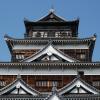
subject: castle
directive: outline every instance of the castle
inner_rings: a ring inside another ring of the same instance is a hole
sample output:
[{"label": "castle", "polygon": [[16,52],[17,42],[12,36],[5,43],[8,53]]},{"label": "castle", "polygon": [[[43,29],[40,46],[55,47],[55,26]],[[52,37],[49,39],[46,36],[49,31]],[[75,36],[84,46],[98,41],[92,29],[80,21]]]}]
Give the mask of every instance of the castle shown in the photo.
[{"label": "castle", "polygon": [[42,18],[37,21],[32,21],[25,19],[24,21],[25,27],[25,31],[24,38],[19,38],[21,39],[14,38],[7,35],[4,36],[4,38],[11,54],[11,62],[0,62],[0,100],[100,100],[100,62],[94,62],[92,61],[92,57],[96,39],[96,35],[95,34],[91,37],[87,38],[80,38],[78,37],[78,33],[79,19],[74,20],[70,21],[64,19],[55,14],[56,13],[52,10],[51,10],[48,15]]}]

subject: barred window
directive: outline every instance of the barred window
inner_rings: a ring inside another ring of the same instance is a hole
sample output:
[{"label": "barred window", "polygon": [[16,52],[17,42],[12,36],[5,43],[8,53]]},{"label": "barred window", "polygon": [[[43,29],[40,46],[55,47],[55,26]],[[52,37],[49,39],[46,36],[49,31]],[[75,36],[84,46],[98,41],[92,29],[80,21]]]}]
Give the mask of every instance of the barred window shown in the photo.
[{"label": "barred window", "polygon": [[40,32],[42,38],[43,37],[47,37],[48,33],[47,35],[47,32]]},{"label": "barred window", "polygon": [[16,59],[24,59],[24,55],[22,54],[17,54],[16,57]]},{"label": "barred window", "polygon": [[61,36],[60,32],[55,32],[55,37],[60,37]]},{"label": "barred window", "polygon": [[93,86],[98,86],[96,87],[100,86],[100,81],[93,81]]},{"label": "barred window", "polygon": [[36,37],[37,33],[38,32],[33,32],[33,36],[31,37]]},{"label": "barred window", "polygon": [[0,84],[1,88],[2,86],[6,86],[6,81],[0,80]]},{"label": "barred window", "polygon": [[52,87],[53,85],[58,86],[59,85],[58,81],[44,81],[40,80],[42,81],[36,81],[36,86],[43,87]]},{"label": "barred window", "polygon": [[84,54],[80,54],[80,58],[83,59],[85,59],[86,55]]}]

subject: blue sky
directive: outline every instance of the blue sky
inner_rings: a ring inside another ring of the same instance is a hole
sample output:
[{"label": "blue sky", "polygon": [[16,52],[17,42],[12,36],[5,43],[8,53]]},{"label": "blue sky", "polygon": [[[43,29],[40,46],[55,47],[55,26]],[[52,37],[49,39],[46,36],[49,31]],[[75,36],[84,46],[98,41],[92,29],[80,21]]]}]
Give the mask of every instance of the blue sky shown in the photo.
[{"label": "blue sky", "polygon": [[95,47],[93,55],[93,60],[96,61],[100,61],[100,54],[99,56],[100,50],[100,13],[100,0],[0,0],[0,61],[10,61],[10,53],[7,46],[5,41],[4,40],[4,34],[8,34],[10,36],[18,38],[23,38],[23,34],[25,33],[25,29],[23,21],[25,17],[26,18],[30,20],[34,20],[34,21],[48,14],[49,10],[53,4],[56,14],[58,15],[65,18],[67,20],[73,20],[77,18],[80,18],[79,31],[79,36],[80,38],[85,37],[91,37],[95,33],[97,34],[97,38]]}]

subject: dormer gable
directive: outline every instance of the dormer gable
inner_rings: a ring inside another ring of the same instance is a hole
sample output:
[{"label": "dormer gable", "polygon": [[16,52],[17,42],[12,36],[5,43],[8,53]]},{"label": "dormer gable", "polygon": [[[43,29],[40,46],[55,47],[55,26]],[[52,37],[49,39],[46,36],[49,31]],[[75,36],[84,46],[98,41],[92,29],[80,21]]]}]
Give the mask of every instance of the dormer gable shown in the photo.
[{"label": "dormer gable", "polygon": [[44,60],[45,62],[45,60],[50,61],[55,61],[68,62],[79,62],[79,61],[67,55],[66,55],[62,52],[54,47],[51,43],[52,42],[48,43],[48,45],[38,52],[34,54],[29,57],[28,57],[21,61],[22,62],[34,62],[39,61],[37,62],[42,61]]},{"label": "dormer gable", "polygon": [[53,12],[55,11],[50,11],[50,13],[46,16],[42,18],[41,17],[39,21],[38,19],[38,22],[65,22],[67,21],[62,18],[58,16]]},{"label": "dormer gable", "polygon": [[58,90],[59,94],[59,95],[70,94],[100,94],[100,91],[94,87],[87,83],[79,77],[76,78],[71,82],[62,88]]},{"label": "dormer gable", "polygon": [[10,94],[17,95],[31,95],[36,96],[40,94],[40,93],[31,87],[22,80],[21,77],[18,76],[17,79],[10,84],[5,87],[1,89],[0,90],[0,95],[12,95]]}]

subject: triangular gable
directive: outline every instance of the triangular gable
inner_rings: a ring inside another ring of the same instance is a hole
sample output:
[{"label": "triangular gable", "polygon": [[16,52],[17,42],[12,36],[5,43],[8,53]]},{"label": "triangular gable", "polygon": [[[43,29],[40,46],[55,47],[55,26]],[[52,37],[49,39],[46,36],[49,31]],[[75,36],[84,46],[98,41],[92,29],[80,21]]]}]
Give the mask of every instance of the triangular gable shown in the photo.
[{"label": "triangular gable", "polygon": [[13,89],[10,93],[11,94],[29,94],[27,91],[20,87],[19,91],[18,88]]},{"label": "triangular gable", "polygon": [[66,22],[64,19],[54,14],[55,13],[51,11],[48,15],[44,17],[37,21],[42,22],[48,22],[46,21],[51,22]]},{"label": "triangular gable", "polygon": [[49,61],[47,60],[55,61],[59,61],[60,58],[54,55],[53,54],[50,58],[48,54],[46,54],[42,59],[41,57],[41,61]]},{"label": "triangular gable", "polygon": [[51,96],[46,99],[47,100],[60,100],[59,96],[56,94],[51,94],[53,95],[49,95]]},{"label": "triangular gable", "polygon": [[1,89],[0,90],[0,95],[4,95],[8,94],[6,95],[13,94],[18,94],[16,95],[20,94],[24,94],[36,96],[40,94],[39,92],[33,89],[21,79],[16,79],[15,81],[5,87]]},{"label": "triangular gable", "polygon": [[51,91],[50,95],[48,95],[48,97],[44,100],[61,100],[61,99],[57,91],[57,88],[54,86],[53,85],[52,92]]},{"label": "triangular gable", "polygon": [[46,54],[47,55],[50,57],[52,57],[52,56],[56,58],[53,58],[57,60],[58,59],[62,59],[67,62],[79,62],[79,61],[69,56],[64,54],[64,53],[59,50],[57,50],[50,42],[47,46],[35,54],[31,55],[33,56],[28,57],[21,61],[22,62],[30,62],[35,61],[41,58],[42,60],[42,56],[43,58]]},{"label": "triangular gable", "polygon": [[100,92],[99,90],[98,90],[94,87],[90,85],[81,79],[79,78],[75,78],[72,82],[62,88],[58,90],[59,94],[60,95],[69,94],[73,93],[71,94],[99,94]]}]

